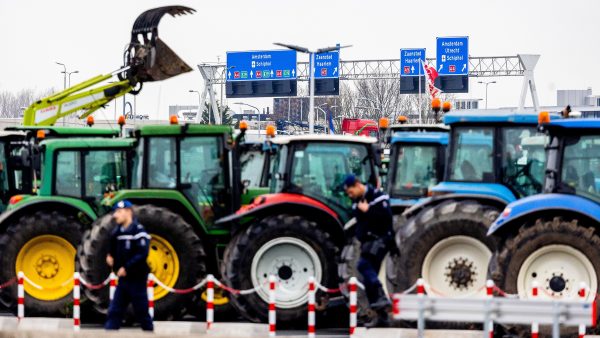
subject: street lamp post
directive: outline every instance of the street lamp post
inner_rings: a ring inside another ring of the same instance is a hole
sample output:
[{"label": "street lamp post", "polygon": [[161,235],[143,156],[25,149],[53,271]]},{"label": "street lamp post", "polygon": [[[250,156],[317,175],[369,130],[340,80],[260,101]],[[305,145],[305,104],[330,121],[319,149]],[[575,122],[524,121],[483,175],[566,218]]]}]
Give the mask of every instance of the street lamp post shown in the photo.
[{"label": "street lamp post", "polygon": [[77,70],[74,71],[70,72],[67,72],[68,76],[68,86],[71,87],[71,79],[70,81],[71,74],[76,74],[80,72]]},{"label": "street lamp post", "polygon": [[[201,117],[200,113],[201,114],[202,113],[201,108],[201,95],[199,91],[195,90],[189,90],[190,93],[197,93],[198,97],[198,110],[197,114]],[[204,122],[203,118],[202,121]],[[209,121],[210,123],[210,118]],[[198,119],[197,121],[199,121]]]},{"label": "street lamp post", "polygon": [[319,54],[334,51],[338,51],[342,48],[352,47],[350,45],[346,46],[340,46],[320,48],[312,51],[305,47],[280,43],[274,43],[275,45],[283,47],[294,50],[298,52],[309,54],[310,63],[309,72],[309,90],[309,114],[308,118],[309,126],[309,133],[314,133],[315,113],[314,97],[315,71],[315,54]]},{"label": "street lamp post", "polygon": [[488,108],[488,87],[490,84],[494,84],[497,82],[495,81],[488,81],[490,82],[482,81],[478,81],[479,84],[485,84],[485,100],[486,104],[485,107],[486,111]]},{"label": "street lamp post", "polygon": [[63,69],[62,73],[64,74],[63,77],[63,89],[66,89],[67,79],[67,72],[66,65],[64,63],[56,62],[55,63],[62,66],[63,68]]},{"label": "street lamp post", "polygon": [[260,109],[252,105],[242,102],[235,102],[234,104],[238,105],[242,105],[247,106],[253,108],[257,111],[258,117],[258,133],[260,136],[261,132],[261,127],[260,125],[261,121],[260,112],[261,114]]}]

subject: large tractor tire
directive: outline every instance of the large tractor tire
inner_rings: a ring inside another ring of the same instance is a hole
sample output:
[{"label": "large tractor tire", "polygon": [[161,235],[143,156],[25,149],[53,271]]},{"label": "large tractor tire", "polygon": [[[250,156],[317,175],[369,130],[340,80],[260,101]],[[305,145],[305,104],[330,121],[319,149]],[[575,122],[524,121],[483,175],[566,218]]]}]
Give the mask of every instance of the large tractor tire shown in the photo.
[{"label": "large tractor tire", "polygon": [[[15,277],[18,271],[23,271],[26,277],[42,289],[38,289],[26,281],[24,284],[27,315],[40,316],[64,316],[71,312],[73,279],[75,268],[76,249],[81,239],[81,231],[80,224],[72,217],[67,216],[57,211],[39,211],[29,215],[23,216],[15,223],[9,226],[6,231],[0,238],[0,260],[2,268],[0,272],[0,281],[7,281]],[[17,304],[17,286],[13,285],[0,292],[0,298],[3,304],[11,309],[15,309]]]},{"label": "large tractor tire", "polygon": [[[500,249],[492,274],[495,283],[509,294],[518,294],[520,298],[531,298],[532,283],[536,279],[540,289],[537,298],[552,300],[559,299],[576,301],[580,300],[578,293],[581,282],[585,283],[590,289],[587,295],[587,301],[593,301],[598,291],[598,284],[600,276],[600,237],[595,233],[595,229],[589,225],[581,224],[576,220],[564,220],[558,216],[550,220],[539,219],[531,224],[524,226],[514,238],[507,240],[504,247]],[[577,336],[577,328],[565,328],[561,328],[561,336]],[[550,329],[542,326],[540,334],[550,336]],[[530,328],[518,327],[517,330],[523,332]]]},{"label": "large tractor tire", "polygon": [[[149,255],[147,261],[153,274],[164,284],[175,289],[185,289],[193,286],[206,277],[206,256],[202,242],[191,226],[183,218],[167,209],[151,205],[134,206],[134,212],[137,218],[151,236]],[[110,270],[105,261],[109,246],[111,232],[117,226],[109,213],[95,221],[91,230],[86,232],[79,254],[79,262],[84,278],[91,283],[101,283],[110,274]],[[155,286],[154,294],[155,304],[155,318],[163,320],[181,317],[191,302],[197,302],[198,294],[177,294],[171,293],[159,286]],[[105,314],[109,304],[109,296],[107,288],[99,290],[84,289],[87,297],[94,302],[96,309]]]},{"label": "large tractor tire", "polygon": [[428,294],[451,297],[479,297],[484,294],[489,261],[495,249],[495,241],[487,236],[487,230],[498,214],[498,209],[471,200],[463,201],[451,200],[425,209],[407,221],[406,228],[402,229],[405,238],[398,232],[396,238],[401,254],[392,276],[396,279],[387,284],[392,287],[394,292],[403,292],[415,284],[418,278],[423,278],[426,284],[425,289]]},{"label": "large tractor tire", "polygon": [[[232,303],[244,317],[254,322],[266,322],[268,318],[268,275],[276,275],[279,290],[276,300],[278,322],[287,325],[305,327],[308,278],[313,275],[316,281],[327,287],[337,287],[336,254],[337,250],[329,234],[320,229],[316,223],[311,222],[300,216],[279,215],[263,219],[237,234],[226,249],[226,260],[222,266],[222,275],[229,286],[240,290],[257,288],[257,292],[247,295],[232,295]],[[317,294],[317,310],[321,307],[326,296],[320,290]]]}]

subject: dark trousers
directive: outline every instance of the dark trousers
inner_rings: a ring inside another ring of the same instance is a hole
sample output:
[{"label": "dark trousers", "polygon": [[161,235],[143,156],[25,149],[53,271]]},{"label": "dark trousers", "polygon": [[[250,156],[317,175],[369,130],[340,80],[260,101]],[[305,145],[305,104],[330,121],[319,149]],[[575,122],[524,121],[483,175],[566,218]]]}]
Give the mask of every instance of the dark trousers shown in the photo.
[{"label": "dark trousers", "polygon": [[133,308],[135,317],[144,331],[153,331],[153,323],[148,311],[147,280],[129,280],[120,278],[112,301],[108,310],[107,321],[105,324],[105,330],[118,330],[120,327],[128,306],[131,302]]},{"label": "dark trousers", "polygon": [[358,262],[357,269],[362,276],[366,294],[370,304],[377,302],[380,297],[385,295],[380,280],[379,282],[378,274],[382,263],[388,251],[387,248],[376,248],[373,246],[381,243],[366,242],[361,245],[361,254]]}]

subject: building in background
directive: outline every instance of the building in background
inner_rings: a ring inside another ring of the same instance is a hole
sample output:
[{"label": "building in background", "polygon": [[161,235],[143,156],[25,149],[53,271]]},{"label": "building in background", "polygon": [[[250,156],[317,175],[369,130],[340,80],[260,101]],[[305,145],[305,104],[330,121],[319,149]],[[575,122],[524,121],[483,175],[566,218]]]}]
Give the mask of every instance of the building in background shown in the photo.
[{"label": "building in background", "polygon": [[453,109],[458,110],[475,109],[479,109],[480,107],[480,101],[482,101],[482,99],[472,98],[474,99],[468,98],[464,98],[466,99],[457,99],[453,100]]},{"label": "building in background", "polygon": [[567,106],[567,105],[583,107],[585,106],[596,107],[600,106],[600,96],[596,95],[592,95],[592,88],[590,87],[584,90],[557,90],[557,105],[560,106]]}]

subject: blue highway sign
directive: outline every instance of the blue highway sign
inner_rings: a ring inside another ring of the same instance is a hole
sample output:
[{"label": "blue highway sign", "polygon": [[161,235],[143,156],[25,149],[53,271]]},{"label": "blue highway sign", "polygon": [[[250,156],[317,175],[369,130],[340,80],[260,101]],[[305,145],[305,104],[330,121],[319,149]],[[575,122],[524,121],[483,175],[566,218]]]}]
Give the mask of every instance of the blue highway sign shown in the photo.
[{"label": "blue highway sign", "polygon": [[449,75],[468,75],[469,67],[468,37],[437,37],[437,48],[436,55],[437,59],[436,63],[437,71],[440,76]]},{"label": "blue highway sign", "polygon": [[227,52],[227,68],[226,81],[249,81],[272,80],[295,80],[297,76],[296,63],[297,62],[296,51],[292,50],[271,50],[267,51],[254,51],[232,52]]},{"label": "blue highway sign", "polygon": [[423,47],[423,49],[400,49],[400,76],[420,76],[424,75],[423,67],[421,62],[425,62],[426,55],[426,51]]},{"label": "blue highway sign", "polygon": [[335,78],[339,78],[339,51],[334,51],[325,53],[315,54],[315,79]]}]

